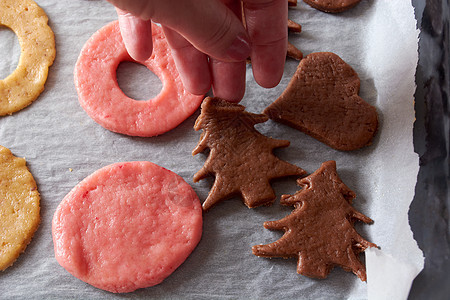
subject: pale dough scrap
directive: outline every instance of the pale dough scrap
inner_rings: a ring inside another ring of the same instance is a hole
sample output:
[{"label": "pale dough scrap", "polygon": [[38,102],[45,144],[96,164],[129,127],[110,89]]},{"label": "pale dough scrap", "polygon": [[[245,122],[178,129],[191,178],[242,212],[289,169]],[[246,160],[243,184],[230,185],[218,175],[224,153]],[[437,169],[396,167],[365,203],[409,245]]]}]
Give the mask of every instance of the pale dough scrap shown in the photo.
[{"label": "pale dough scrap", "polygon": [[35,180],[27,168],[25,159],[15,157],[10,150],[0,145],[0,270],[4,270],[12,264],[25,249],[29,243],[40,222],[40,197]]},{"label": "pale dough scrap", "polygon": [[18,38],[21,48],[21,54],[17,68],[7,77],[0,81],[0,116],[11,114],[28,106],[39,96],[44,89],[44,85],[47,79],[48,69],[53,63],[56,54],[54,34],[48,24],[48,18],[44,11],[33,0],[2,0],[0,3],[0,26],[4,25],[14,31]]}]

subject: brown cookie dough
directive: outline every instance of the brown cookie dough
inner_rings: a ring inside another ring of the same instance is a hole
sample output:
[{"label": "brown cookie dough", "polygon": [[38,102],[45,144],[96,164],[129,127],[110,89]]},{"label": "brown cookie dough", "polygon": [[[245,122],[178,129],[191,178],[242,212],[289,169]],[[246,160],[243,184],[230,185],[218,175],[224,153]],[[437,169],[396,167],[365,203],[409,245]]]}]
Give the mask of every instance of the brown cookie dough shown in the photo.
[{"label": "brown cookie dough", "polygon": [[306,172],[298,167],[278,159],[273,153],[273,149],[288,146],[290,141],[272,139],[261,134],[253,126],[268,120],[267,116],[260,114],[254,114],[244,111],[245,107],[241,105],[227,102],[218,98],[207,97],[203,102],[201,108],[201,114],[195,122],[194,130],[203,130],[197,146],[193,151],[193,156],[209,148],[210,153],[202,169],[194,175],[194,183],[208,176],[215,176],[215,182],[206,200],[203,204],[203,209],[207,210],[220,201],[236,196],[241,196],[248,208],[272,204],[276,196],[270,184],[270,180],[277,178],[296,175],[302,175]]},{"label": "brown cookie dough", "polygon": [[301,25],[289,19],[288,20],[288,30],[292,32],[296,32],[299,33],[303,30],[302,29]]},{"label": "brown cookie dough", "polygon": [[[287,51],[287,56],[294,59],[299,60],[303,59],[303,53],[299,49],[295,47],[292,43],[288,42]],[[301,25],[289,19],[288,20],[288,29],[290,32],[299,33],[303,30],[302,29]]]},{"label": "brown cookie dough", "polygon": [[0,145],[0,271],[1,271],[12,265],[17,258],[25,249],[29,243],[40,222],[40,196],[34,178],[27,168],[25,159],[16,157],[6,148]]},{"label": "brown cookie dough", "polygon": [[354,209],[350,204],[356,195],[341,180],[337,174],[335,161],[329,161],[322,164],[320,168],[310,176],[298,180],[298,184],[304,188],[293,195],[283,195],[280,202],[284,205],[294,206],[293,212],[281,220],[265,222],[264,227],[268,229],[285,231],[284,235],[278,240],[270,244],[253,246],[252,251],[255,255],[265,257],[281,257],[285,258],[298,257],[298,263],[297,272],[308,277],[319,278],[325,278],[334,266],[340,266],[345,270],[354,272],[363,281],[367,280],[365,268],[357,255],[369,247],[378,247],[360,236],[354,228],[354,221],[360,221],[367,223],[373,223],[371,219]]},{"label": "brown cookie dough", "polygon": [[342,12],[351,8],[357,5],[361,0],[302,0],[306,3],[312,7],[319,10],[330,13],[337,13]]},{"label": "brown cookie dough", "polygon": [[310,54],[301,60],[296,71],[287,87],[280,97],[266,108],[264,112],[271,119],[288,125],[301,131],[338,150],[354,150],[370,144],[378,127],[378,116],[375,108],[358,96],[360,85],[359,77],[353,69],[337,55],[329,52],[320,52]]},{"label": "brown cookie dough", "polygon": [[303,54],[302,51],[295,47],[292,43],[288,42],[287,51],[287,56],[296,60],[300,60],[299,61],[303,58]]}]

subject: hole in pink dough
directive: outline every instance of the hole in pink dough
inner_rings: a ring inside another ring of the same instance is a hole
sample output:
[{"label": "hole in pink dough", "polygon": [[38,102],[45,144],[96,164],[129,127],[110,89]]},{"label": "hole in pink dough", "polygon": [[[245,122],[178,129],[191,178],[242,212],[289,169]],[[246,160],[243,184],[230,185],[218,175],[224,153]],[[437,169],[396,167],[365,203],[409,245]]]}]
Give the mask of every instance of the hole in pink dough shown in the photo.
[{"label": "hole in pink dough", "polygon": [[16,35],[12,30],[5,26],[0,25],[0,80],[4,79],[7,77],[17,68],[21,52],[21,48],[18,39]]},{"label": "hole in pink dough", "polygon": [[163,85],[160,79],[144,65],[133,62],[125,61],[120,63],[116,71],[117,81],[120,88],[127,96],[135,100],[147,100],[155,98],[161,91]]}]

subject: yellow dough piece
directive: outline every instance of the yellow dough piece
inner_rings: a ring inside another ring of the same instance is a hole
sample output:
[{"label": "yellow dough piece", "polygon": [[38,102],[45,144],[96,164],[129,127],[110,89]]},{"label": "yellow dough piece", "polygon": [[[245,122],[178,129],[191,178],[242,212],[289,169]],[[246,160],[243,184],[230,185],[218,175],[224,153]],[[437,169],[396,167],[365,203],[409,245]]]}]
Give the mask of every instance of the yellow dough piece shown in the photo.
[{"label": "yellow dough piece", "polygon": [[55,56],[55,41],[53,32],[48,25],[48,18],[44,11],[32,0],[0,0],[0,26],[5,26],[14,31],[18,38],[21,48],[21,54],[17,68],[6,78],[0,81],[0,116],[11,114],[31,104],[40,94],[44,89],[44,85],[46,81],[48,73],[48,69],[53,63]]},{"label": "yellow dough piece", "polygon": [[2,271],[11,265],[24,250],[30,241],[40,222],[40,196],[34,178],[27,168],[25,159],[15,157],[10,150],[0,145],[0,270]]}]

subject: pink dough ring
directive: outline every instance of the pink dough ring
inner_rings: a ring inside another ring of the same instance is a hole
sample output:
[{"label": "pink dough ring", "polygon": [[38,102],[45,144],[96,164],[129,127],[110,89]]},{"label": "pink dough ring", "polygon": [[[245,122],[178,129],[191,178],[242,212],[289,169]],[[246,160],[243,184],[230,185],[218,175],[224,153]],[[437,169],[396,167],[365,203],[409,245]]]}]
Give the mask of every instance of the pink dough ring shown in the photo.
[{"label": "pink dough ring", "polygon": [[100,29],[87,41],[82,50],[75,67],[74,76],[80,104],[90,117],[96,122],[108,130],[132,136],[150,137],[164,133],[176,127],[193,113],[199,106],[204,96],[193,95],[185,90],[174,62],[166,40],[160,27],[152,24],[153,42],[153,55],[143,63],[149,69],[162,81],[163,87],[160,93],[153,99],[142,101],[138,101],[126,96],[117,84],[116,71],[119,64],[124,61],[133,61],[127,52],[120,33],[118,22],[114,21]]},{"label": "pink dough ring", "polygon": [[161,282],[183,263],[199,242],[202,234],[202,211],[199,199],[189,184],[178,175],[153,163],[143,161],[112,164],[100,169],[84,179],[65,196],[54,214],[52,228],[55,256],[60,265],[76,277],[98,288],[113,292],[130,292],[140,288],[150,287]]}]

